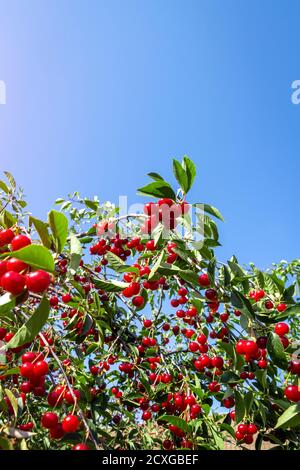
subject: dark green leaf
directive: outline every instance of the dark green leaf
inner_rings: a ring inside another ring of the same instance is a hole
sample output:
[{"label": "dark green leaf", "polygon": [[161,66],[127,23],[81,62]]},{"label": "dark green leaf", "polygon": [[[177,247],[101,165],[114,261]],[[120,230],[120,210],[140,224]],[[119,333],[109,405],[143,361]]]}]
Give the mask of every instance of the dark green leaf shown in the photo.
[{"label": "dark green leaf", "polygon": [[26,322],[15,334],[12,338],[7,345],[7,348],[16,348],[34,340],[43,327],[47,321],[49,315],[50,307],[49,302],[47,298],[43,297],[37,309]]},{"label": "dark green leaf", "polygon": [[173,172],[177,181],[184,192],[185,194],[188,190],[188,179],[187,175],[185,171],[179,162],[175,159],[173,159]]},{"label": "dark green leaf", "polygon": [[48,215],[48,220],[55,240],[57,253],[61,253],[62,252],[66,242],[68,234],[68,220],[64,214],[58,211],[52,210]]},{"label": "dark green leaf", "polygon": [[274,364],[280,368],[284,370],[286,370],[288,363],[284,348],[281,342],[280,337],[275,333],[271,332],[268,334],[267,349],[269,354]]},{"label": "dark green leaf", "polygon": [[[53,272],[55,267],[53,258],[49,250],[45,247],[41,245],[29,245],[17,251],[11,252],[10,251],[9,255],[18,259],[26,263],[32,267],[37,269],[41,269],[46,271]],[[1,257],[7,256],[7,253],[4,253]]]},{"label": "dark green leaf", "polygon": [[182,165],[185,170],[187,175],[188,183],[186,192],[188,192],[191,188],[193,184],[196,174],[196,167],[194,163],[189,157],[185,155],[183,158],[183,162]]},{"label": "dark green leaf", "polygon": [[169,198],[175,201],[176,197],[176,196],[170,185],[164,181],[156,181],[154,182],[149,184],[139,189],[138,188],[138,193],[141,194],[159,198]]},{"label": "dark green leaf", "polygon": [[300,403],[299,403],[292,405],[286,410],[284,412],[279,418],[275,427],[275,429],[280,427],[283,428],[292,428],[298,426],[300,423]]},{"label": "dark green leaf", "polygon": [[164,181],[163,177],[161,177],[158,173],[154,172],[150,172],[149,174],[148,172],[148,176],[154,180],[155,181]]},{"label": "dark green leaf", "polygon": [[48,224],[42,221],[31,216],[29,218],[29,223],[30,227],[33,224],[43,244],[46,248],[50,249],[52,244],[50,235],[48,231]]}]

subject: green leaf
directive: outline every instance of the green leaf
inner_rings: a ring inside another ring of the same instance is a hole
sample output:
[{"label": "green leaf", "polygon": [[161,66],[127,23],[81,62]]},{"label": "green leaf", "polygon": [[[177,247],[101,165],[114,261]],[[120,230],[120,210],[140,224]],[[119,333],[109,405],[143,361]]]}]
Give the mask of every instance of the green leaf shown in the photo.
[{"label": "green leaf", "polygon": [[163,181],[156,181],[154,182],[149,184],[143,187],[138,189],[138,194],[146,195],[159,198],[169,198],[175,201],[176,197],[176,196],[170,185],[167,182]]},{"label": "green leaf", "polygon": [[5,389],[5,393],[13,409],[14,414],[17,418],[18,412],[18,401],[14,394],[13,394],[11,390],[7,389]]},{"label": "green leaf", "polygon": [[245,413],[245,408],[244,399],[242,395],[236,390],[234,391],[235,401],[235,414],[236,412],[235,418],[236,424],[237,424],[243,420]]},{"label": "green leaf", "polygon": [[286,370],[288,365],[287,357],[286,356],[283,345],[282,344],[280,338],[276,333],[272,332],[271,331],[268,335],[267,348],[269,354],[274,364],[280,368],[284,370]]},{"label": "green leaf", "polygon": [[13,190],[14,189],[16,188],[16,182],[14,178],[10,172],[6,171],[4,171],[4,173],[8,180]]},{"label": "green leaf", "polygon": [[252,391],[250,389],[249,393],[248,391],[244,397],[245,410],[245,414],[248,415],[249,415],[251,410],[254,399],[254,396]]},{"label": "green leaf", "polygon": [[98,279],[94,279],[93,282],[95,284],[96,288],[101,289],[107,292],[119,292],[123,290],[130,285],[128,283],[113,280],[109,281],[100,280]]},{"label": "green leaf", "polygon": [[154,264],[149,274],[149,280],[153,277],[160,266],[163,258],[164,256],[164,250],[162,250]]},{"label": "green leaf", "polygon": [[222,373],[221,380],[220,378],[221,383],[230,384],[235,384],[241,381],[240,377],[235,373],[232,371],[228,371],[223,374]]},{"label": "green leaf", "polygon": [[178,273],[181,278],[186,281],[194,285],[198,285],[198,277],[199,277],[195,272],[188,270],[180,270]]},{"label": "green leaf", "polygon": [[2,225],[5,227],[9,228],[16,224],[17,220],[9,211],[5,210],[1,213],[1,215],[0,220]]},{"label": "green leaf", "polygon": [[214,216],[219,219],[219,220],[224,221],[224,219],[222,215],[218,209],[213,206],[207,204],[203,204],[204,208],[204,211]]},{"label": "green leaf", "polygon": [[286,410],[284,412],[279,418],[275,427],[275,429],[280,427],[283,428],[292,428],[298,426],[300,423],[300,403],[299,403],[292,405]]},{"label": "green leaf", "polygon": [[296,315],[300,313],[300,304],[298,304],[296,305],[286,309],[287,310],[283,313],[288,316],[286,317]]},{"label": "green leaf", "polygon": [[254,317],[254,312],[252,306],[250,302],[245,296],[235,289],[232,289],[231,296],[231,302],[233,306],[239,309],[249,318],[253,319]]},{"label": "green leaf", "polygon": [[0,297],[0,317],[3,316],[8,316],[11,311],[15,306],[15,297],[13,297],[10,293],[6,293]]},{"label": "green leaf", "polygon": [[158,173],[154,172],[150,172],[149,174],[148,172],[148,176],[154,180],[155,181],[164,181],[163,177],[161,177]]},{"label": "green leaf", "polygon": [[164,415],[159,418],[159,419],[163,421],[165,421],[176,426],[186,432],[189,432],[190,428],[188,423],[183,419],[179,417],[168,415]]},{"label": "green leaf", "polygon": [[48,231],[48,224],[42,221],[31,216],[29,218],[29,223],[30,227],[33,224],[42,242],[45,247],[50,249],[51,247],[51,239],[50,235]]},{"label": "green leaf", "polygon": [[[9,255],[18,259],[24,262],[32,267],[37,269],[41,269],[46,271],[53,272],[55,268],[53,258],[51,254],[47,248],[41,245],[29,245],[17,251],[11,252],[10,251]],[[1,257],[3,258],[9,254],[5,252]]]},{"label": "green leaf", "polygon": [[188,192],[191,188],[193,184],[196,174],[196,167],[194,163],[189,157],[185,155],[183,158],[183,161],[182,165],[184,169],[186,172],[188,183],[186,192]]},{"label": "green leaf", "polygon": [[128,272],[132,272],[138,274],[139,272],[138,268],[137,268],[133,266],[126,265],[122,259],[118,256],[111,252],[107,252],[106,255],[106,259],[108,260],[109,266],[110,267],[115,271],[121,273]]},{"label": "green leaf", "polygon": [[15,334],[12,338],[7,345],[7,348],[16,348],[34,340],[43,327],[47,321],[49,315],[50,307],[49,302],[47,298],[43,297],[39,305],[36,310],[26,322]]},{"label": "green leaf", "polygon": [[73,272],[77,272],[76,271],[79,266],[82,256],[82,246],[77,236],[72,233],[70,236],[70,267]]},{"label": "green leaf", "polygon": [[187,175],[185,171],[179,162],[175,159],[173,159],[173,172],[177,181],[184,192],[185,194],[188,190],[188,179]]},{"label": "green leaf", "polygon": [[53,210],[49,212],[48,217],[49,224],[51,228],[55,241],[56,245],[56,249],[58,253],[62,252],[66,242],[68,234],[68,219],[63,213]]},{"label": "green leaf", "polygon": [[6,184],[1,179],[0,181],[0,189],[2,189],[7,195],[9,192],[9,190]]}]

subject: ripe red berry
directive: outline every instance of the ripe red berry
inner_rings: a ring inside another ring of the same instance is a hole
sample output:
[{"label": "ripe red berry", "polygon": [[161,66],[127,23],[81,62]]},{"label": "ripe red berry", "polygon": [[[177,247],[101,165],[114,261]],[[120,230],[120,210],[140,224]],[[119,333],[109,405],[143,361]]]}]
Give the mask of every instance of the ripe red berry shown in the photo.
[{"label": "ripe red berry", "polygon": [[248,426],[248,434],[254,435],[255,434],[258,432],[258,429],[256,425],[252,423],[251,422]]},{"label": "ripe red berry", "polygon": [[13,295],[16,296],[20,294],[23,290],[25,286],[25,277],[18,273],[13,271],[7,271],[1,278],[1,286],[5,291],[9,292]]},{"label": "ripe red berry", "polygon": [[285,311],[287,307],[285,303],[282,303],[277,306],[277,311],[279,312],[283,312]]},{"label": "ripe red berry", "polygon": [[20,235],[15,236],[11,241],[11,245],[12,251],[17,251],[31,244],[31,242],[30,238],[25,235],[20,234]]},{"label": "ripe red berry", "polygon": [[33,376],[34,372],[34,366],[31,362],[27,362],[23,364],[22,365],[20,368],[20,372],[21,376],[26,378],[30,378]]},{"label": "ripe red berry", "polygon": [[56,413],[52,412],[47,412],[43,414],[41,420],[41,425],[45,428],[47,429],[56,428],[58,424],[58,417]]},{"label": "ripe red berry", "polygon": [[274,330],[277,335],[282,336],[286,335],[289,331],[289,328],[288,324],[284,323],[285,322],[281,322],[276,324]]},{"label": "ripe red berry", "polygon": [[300,400],[300,392],[299,388],[295,385],[290,385],[286,387],[284,393],[287,399],[293,402],[299,402]]},{"label": "ripe red berry", "polygon": [[143,412],[142,417],[143,420],[146,421],[150,419],[151,419],[152,415],[152,413],[148,410],[147,410]]},{"label": "ripe red berry", "polygon": [[150,328],[152,325],[152,321],[149,319],[145,319],[143,323],[143,324],[145,328]]},{"label": "ripe red berry", "polygon": [[247,444],[252,444],[253,442],[253,436],[250,434],[246,434],[244,437],[244,442]]},{"label": "ripe red berry", "polygon": [[196,342],[193,342],[189,343],[189,350],[192,352],[197,352],[199,348],[199,344]]},{"label": "ripe red berry", "polygon": [[49,367],[46,361],[42,360],[43,361],[39,361],[34,364],[34,376],[37,377],[38,377],[46,375],[49,371]]},{"label": "ripe red berry", "polygon": [[45,292],[48,288],[50,284],[51,280],[50,274],[45,271],[41,270],[38,270],[27,274],[26,279],[26,285],[29,291],[37,294]]},{"label": "ripe red berry", "polygon": [[205,273],[204,273],[199,276],[198,281],[199,285],[203,287],[208,287],[210,285],[210,281],[208,275]]},{"label": "ripe red berry", "polygon": [[6,270],[8,271],[12,271],[20,273],[22,271],[26,270],[28,267],[28,265],[22,261],[16,258],[12,257],[13,258],[8,259],[6,263]]},{"label": "ripe red berry", "polygon": [[258,351],[258,347],[256,343],[257,342],[251,341],[246,341],[244,345],[244,348],[245,354],[251,355],[251,356],[255,355]]},{"label": "ripe red berry", "polygon": [[221,369],[222,369],[222,368],[224,364],[223,358],[220,356],[216,356],[211,359],[211,365],[216,368]]},{"label": "ripe red berry", "polygon": [[67,294],[62,295],[62,302],[64,303],[68,303],[73,300],[72,299],[71,295],[67,293]]},{"label": "ripe red berry", "polygon": [[10,244],[12,240],[14,237],[14,232],[10,229],[5,229],[0,231],[0,247]]},{"label": "ripe red berry", "polygon": [[215,301],[217,300],[217,293],[215,289],[208,289],[205,291],[205,295],[208,300]]},{"label": "ripe red berry", "polygon": [[79,451],[86,451],[90,450],[88,446],[84,443],[80,443],[75,445],[74,445],[72,449],[72,450]]},{"label": "ripe red berry", "polygon": [[72,414],[69,414],[63,419],[62,424],[62,428],[65,433],[71,433],[76,432],[79,426],[79,421],[76,415]]},{"label": "ripe red berry", "polygon": [[269,310],[274,308],[274,305],[272,301],[268,300],[265,302],[265,308]]},{"label": "ripe red berry", "polygon": [[133,297],[132,302],[133,305],[137,307],[140,307],[144,305],[144,299],[141,295]]},{"label": "ripe red berry", "polygon": [[240,423],[237,428],[237,431],[241,433],[243,435],[247,434],[248,432],[248,425],[243,423]]}]

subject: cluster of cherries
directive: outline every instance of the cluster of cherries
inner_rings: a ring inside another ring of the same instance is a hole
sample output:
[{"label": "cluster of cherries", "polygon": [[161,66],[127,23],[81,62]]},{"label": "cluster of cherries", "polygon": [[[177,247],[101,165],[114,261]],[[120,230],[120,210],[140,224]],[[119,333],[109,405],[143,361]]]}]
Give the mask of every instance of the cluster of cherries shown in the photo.
[{"label": "cluster of cherries", "polygon": [[[48,272],[41,270],[30,271],[29,266],[25,263],[14,257],[9,257],[9,254],[6,260],[0,260],[0,284],[3,290],[8,292],[15,296],[20,295],[26,287],[29,292],[39,294],[45,292],[48,288],[51,282],[51,277]],[[10,229],[5,229],[0,232],[0,248],[3,253],[17,251],[31,244],[31,240],[28,236],[21,234],[15,235],[14,231]]]},{"label": "cluster of cherries", "polygon": [[150,234],[157,226],[160,221],[167,230],[171,230],[175,229],[178,223],[178,218],[188,213],[190,209],[190,205],[186,202],[178,203],[174,203],[173,199],[167,198],[161,198],[157,203],[151,202],[144,204],[144,212],[148,217],[144,222],[141,228],[141,232],[145,234]]},{"label": "cluster of cherries", "polygon": [[244,423],[240,423],[237,427],[237,429],[235,433],[235,436],[238,441],[243,442],[246,444],[252,444],[253,442],[253,437],[258,431],[258,430],[257,426],[253,423],[248,423],[250,424]]}]

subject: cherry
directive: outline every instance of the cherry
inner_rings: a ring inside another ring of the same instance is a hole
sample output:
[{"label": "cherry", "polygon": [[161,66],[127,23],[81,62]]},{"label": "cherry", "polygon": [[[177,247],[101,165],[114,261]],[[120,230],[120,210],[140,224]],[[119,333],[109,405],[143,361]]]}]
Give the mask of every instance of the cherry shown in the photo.
[{"label": "cherry", "polygon": [[277,311],[279,312],[283,312],[285,311],[287,307],[285,303],[282,303],[277,306]]},{"label": "cherry", "polygon": [[196,402],[196,400],[194,396],[192,395],[187,395],[184,399],[184,403],[187,405],[191,406],[195,404]]},{"label": "cherry", "polygon": [[72,298],[70,294],[68,293],[63,295],[62,296],[62,302],[64,303],[68,303],[73,300],[72,299]]},{"label": "cherry", "polygon": [[72,449],[72,450],[79,451],[86,451],[90,450],[88,446],[84,443],[80,443],[75,445],[74,445]]},{"label": "cherry", "polygon": [[152,416],[152,414],[149,410],[145,410],[147,411],[144,411],[142,415],[142,419],[145,421],[150,420]]},{"label": "cherry", "polygon": [[78,419],[76,415],[72,414],[68,414],[63,420],[62,423],[62,428],[65,433],[71,433],[76,432],[80,424]]},{"label": "cherry", "polygon": [[234,398],[231,396],[228,397],[222,400],[223,406],[228,409],[233,407],[235,402],[234,403]]},{"label": "cherry", "polygon": [[201,413],[201,409],[202,409],[200,405],[196,403],[192,405],[191,406],[190,408],[191,416],[196,417]]},{"label": "cherry", "polygon": [[0,260],[0,279],[2,275],[3,276],[7,270],[7,261],[3,260]]},{"label": "cherry", "polygon": [[41,420],[41,424],[44,428],[48,429],[55,428],[58,426],[58,417],[56,413],[52,412],[47,412],[43,414]]},{"label": "cherry", "polygon": [[[300,375],[300,361],[294,360],[290,363],[289,369],[293,374]],[[0,333],[0,337],[1,339],[1,335]]]},{"label": "cherry", "polygon": [[156,250],[156,246],[154,240],[148,240],[146,243],[146,249],[149,251],[154,251]]},{"label": "cherry", "polygon": [[14,237],[14,232],[10,229],[5,229],[0,231],[0,247],[10,244],[12,240]]},{"label": "cherry", "polygon": [[6,291],[11,293],[12,295],[17,296],[22,292],[25,286],[25,277],[20,274],[16,272],[12,271],[7,271],[1,278],[1,287]]},{"label": "cherry", "polygon": [[274,305],[272,301],[268,300],[265,302],[265,308],[269,310],[274,308]]},{"label": "cherry", "polygon": [[218,356],[211,358],[211,363],[213,367],[220,369],[222,369],[224,364],[223,358],[219,356]]},{"label": "cherry", "polygon": [[256,339],[256,343],[258,347],[258,348],[263,349],[265,349],[267,345],[267,337],[265,336],[261,336]]},{"label": "cherry", "polygon": [[192,352],[197,352],[199,348],[199,344],[196,342],[191,342],[189,345],[189,350]]},{"label": "cherry", "polygon": [[247,444],[252,444],[253,442],[253,436],[250,434],[246,434],[244,437],[244,442]]},{"label": "cherry", "polygon": [[147,319],[143,322],[145,328],[151,328],[152,324],[152,321]]},{"label": "cherry", "polygon": [[31,244],[31,242],[30,238],[25,235],[20,234],[20,235],[15,236],[11,241],[11,245],[12,251],[17,251]]},{"label": "cherry", "polygon": [[284,323],[285,322],[281,322],[276,324],[274,330],[277,335],[282,336],[286,335],[289,331],[289,328],[288,324]]},{"label": "cherry", "polygon": [[64,431],[61,423],[57,423],[59,424],[54,428],[51,428],[50,431],[50,437],[53,439],[59,439],[63,437],[64,435]]},{"label": "cherry", "polygon": [[266,360],[262,359],[260,360],[259,360],[257,364],[260,369],[266,369],[268,365],[268,362]]},{"label": "cherry", "polygon": [[23,382],[20,386],[20,391],[26,394],[31,392],[33,387],[31,383],[32,382]]},{"label": "cherry", "polygon": [[244,345],[244,350],[246,355],[247,354],[251,356],[256,355],[258,351],[258,347],[256,343],[257,342],[251,341],[246,341]]},{"label": "cherry", "polygon": [[214,381],[210,383],[209,383],[208,387],[209,389],[212,393],[219,392],[221,387],[219,383],[215,381]]},{"label": "cherry", "polygon": [[173,442],[169,439],[167,439],[163,441],[163,448],[166,450],[171,450],[173,447]]},{"label": "cherry", "polygon": [[34,374],[34,370],[35,366],[30,362],[27,362],[23,364],[22,365],[20,368],[20,372],[21,376],[27,378],[31,378]]},{"label": "cherry", "polygon": [[248,434],[254,435],[255,434],[258,432],[258,428],[257,427],[254,423],[250,423],[248,426]]},{"label": "cherry", "polygon": [[31,363],[35,360],[36,356],[37,355],[33,352],[29,351],[29,352],[24,353],[21,358],[23,364],[27,363],[27,362]]},{"label": "cherry", "polygon": [[45,292],[48,288],[50,284],[51,280],[50,274],[45,271],[41,270],[37,270],[28,274],[26,277],[26,285],[29,291],[37,294]]},{"label": "cherry", "polygon": [[243,435],[247,434],[248,432],[248,425],[243,423],[240,423],[237,428],[237,431],[241,433]]},{"label": "cherry", "polygon": [[243,435],[240,431],[236,431],[235,434],[236,439],[239,441],[243,440],[244,438],[244,433]]},{"label": "cherry", "polygon": [[194,317],[196,316],[198,312],[195,306],[192,306],[188,308],[186,314],[188,314],[186,315],[190,317]]},{"label": "cherry", "polygon": [[0,341],[2,341],[5,337],[7,333],[7,330],[5,328],[1,327],[0,328]]},{"label": "cherry", "polygon": [[197,342],[201,344],[202,345],[206,344],[207,342],[207,338],[204,334],[200,334],[197,338]]},{"label": "cherry", "polygon": [[11,258],[7,260],[6,265],[6,270],[8,271],[12,271],[20,273],[22,271],[26,270],[28,267],[28,265],[20,260],[16,258]]},{"label": "cherry", "polygon": [[[64,395],[64,397],[65,401],[69,404],[74,404],[75,402],[75,401],[72,395],[70,390],[67,390]],[[79,401],[81,397],[81,395],[79,391],[75,389],[73,389],[73,393],[75,396],[77,401]]]},{"label": "cherry", "polygon": [[129,286],[122,291],[122,294],[127,298],[133,297],[133,296],[138,294],[140,290],[140,286],[139,283],[135,282],[131,282]]},{"label": "cherry", "polygon": [[210,286],[210,281],[208,275],[205,273],[204,273],[199,276],[198,281],[199,285],[203,287],[207,287]]},{"label": "cherry", "polygon": [[205,295],[208,300],[215,301],[217,300],[217,293],[215,289],[208,289],[205,291]]},{"label": "cherry", "polygon": [[133,297],[132,302],[133,305],[137,307],[140,307],[144,305],[144,299],[141,295]]},{"label": "cherry", "polygon": [[293,402],[299,402],[300,400],[300,391],[297,385],[290,385],[285,388],[284,393],[287,399]]},{"label": "cherry", "polygon": [[56,307],[58,305],[59,301],[58,297],[56,296],[51,296],[49,300],[51,308],[52,307]]},{"label": "cherry", "polygon": [[43,361],[39,361],[34,364],[34,375],[35,377],[39,377],[45,375],[49,372],[49,367],[46,361],[42,360]]}]

